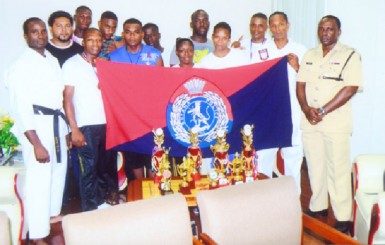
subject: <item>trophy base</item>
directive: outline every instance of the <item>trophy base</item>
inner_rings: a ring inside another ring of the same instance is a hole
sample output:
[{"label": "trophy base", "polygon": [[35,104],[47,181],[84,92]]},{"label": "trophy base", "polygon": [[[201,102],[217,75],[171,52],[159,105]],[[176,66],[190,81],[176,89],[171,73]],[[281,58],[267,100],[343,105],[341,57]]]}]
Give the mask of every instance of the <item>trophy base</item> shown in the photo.
[{"label": "trophy base", "polygon": [[161,174],[160,176],[156,175],[154,177],[154,182],[155,184],[159,184],[161,182],[162,178]]},{"label": "trophy base", "polygon": [[180,185],[179,186],[179,192],[183,194],[184,195],[190,195],[191,193],[190,187],[189,186],[185,187],[184,187]]},{"label": "trophy base", "polygon": [[226,178],[220,178],[218,181],[219,188],[220,187],[228,186],[229,184],[228,179]]},{"label": "trophy base", "polygon": [[173,190],[160,190],[161,195],[164,195],[162,196],[167,195],[174,194]]},{"label": "trophy base", "polygon": [[255,180],[254,177],[245,177],[244,182],[245,183],[255,182],[253,181]]},{"label": "trophy base", "polygon": [[232,181],[232,185],[244,184],[242,183],[244,183],[243,180],[237,180],[233,179]]},{"label": "trophy base", "polygon": [[196,181],[192,180],[188,182],[190,190],[191,189],[195,189],[195,182]]},{"label": "trophy base", "polygon": [[209,190],[216,189],[220,187],[216,184],[214,185],[210,184],[209,186]]},{"label": "trophy base", "polygon": [[200,181],[201,179],[200,173],[198,172],[196,173],[192,173],[191,175],[194,181]]}]

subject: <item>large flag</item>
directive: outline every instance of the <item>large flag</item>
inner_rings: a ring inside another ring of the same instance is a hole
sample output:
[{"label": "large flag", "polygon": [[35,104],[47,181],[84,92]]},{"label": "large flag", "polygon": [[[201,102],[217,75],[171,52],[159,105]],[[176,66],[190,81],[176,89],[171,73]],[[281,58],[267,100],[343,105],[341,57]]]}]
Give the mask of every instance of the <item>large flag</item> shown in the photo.
[{"label": "large flag", "polygon": [[171,147],[170,156],[182,156],[186,155],[189,139],[189,129],[194,128],[199,134],[200,144],[204,157],[212,157],[209,146],[215,144],[217,130],[227,130],[227,141],[230,145],[229,153],[240,152],[242,147],[242,137],[240,130],[246,124],[254,124],[254,146],[257,150],[270,148],[291,146],[292,127],[289,90],[287,71],[287,59],[285,57],[261,63],[233,68],[214,70],[209,69],[152,67],[103,61],[97,62],[97,68],[104,104],[107,122],[107,147],[122,151],[131,151],[150,154],[154,146],[153,129],[162,128],[165,135],[164,147]]}]

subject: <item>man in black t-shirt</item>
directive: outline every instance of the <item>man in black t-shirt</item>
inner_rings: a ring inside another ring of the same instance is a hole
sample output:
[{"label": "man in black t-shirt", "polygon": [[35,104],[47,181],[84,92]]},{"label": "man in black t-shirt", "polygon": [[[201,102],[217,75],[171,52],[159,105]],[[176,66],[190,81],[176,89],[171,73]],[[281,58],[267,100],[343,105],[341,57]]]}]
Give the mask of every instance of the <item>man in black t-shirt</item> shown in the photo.
[{"label": "man in black t-shirt", "polygon": [[56,11],[49,16],[48,22],[49,28],[52,35],[52,39],[50,39],[48,44],[47,44],[46,48],[53,56],[57,58],[59,62],[61,67],[67,59],[71,57],[76,54],[83,52],[83,47],[77,43],[72,41],[71,37],[73,33],[73,20],[72,16],[68,13],[63,11]]}]

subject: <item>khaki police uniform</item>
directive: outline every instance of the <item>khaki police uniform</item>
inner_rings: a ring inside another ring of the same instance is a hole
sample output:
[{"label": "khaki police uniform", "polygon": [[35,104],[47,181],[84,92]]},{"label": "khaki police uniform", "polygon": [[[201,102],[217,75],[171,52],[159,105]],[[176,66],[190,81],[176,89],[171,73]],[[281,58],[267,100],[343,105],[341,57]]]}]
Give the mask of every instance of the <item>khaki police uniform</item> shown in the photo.
[{"label": "khaki police uniform", "polygon": [[[315,125],[311,125],[304,114],[302,115],[301,126],[305,155],[308,165],[310,182],[313,193],[310,202],[310,210],[315,211],[319,211],[328,208],[328,192],[335,216],[338,221],[347,221],[351,219],[352,210],[351,179],[350,146],[350,139],[352,131],[352,116],[351,99],[346,104],[324,116],[322,121]],[[346,86],[355,86],[362,87],[362,73],[360,55],[357,51],[347,46],[337,42],[334,48],[323,58],[323,54],[322,45],[308,51],[305,55],[301,63],[301,67],[297,77],[297,82],[306,82],[306,90],[305,90],[307,102],[310,107],[318,108],[322,107],[331,100],[340,90]],[[354,52],[343,70],[343,68],[348,58],[353,51]]]}]

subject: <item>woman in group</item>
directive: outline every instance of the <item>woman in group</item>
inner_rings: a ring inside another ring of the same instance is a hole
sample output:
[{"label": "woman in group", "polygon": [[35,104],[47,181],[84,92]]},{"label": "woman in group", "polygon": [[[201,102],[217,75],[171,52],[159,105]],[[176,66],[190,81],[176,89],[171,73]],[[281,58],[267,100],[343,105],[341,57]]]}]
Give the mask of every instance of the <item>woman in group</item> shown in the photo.
[{"label": "woman in group", "polygon": [[194,47],[193,43],[190,39],[186,38],[178,38],[176,42],[176,55],[178,56],[180,63],[172,67],[193,67],[194,65],[193,59],[194,53]]}]

